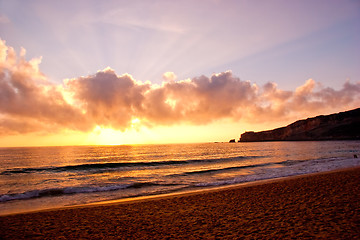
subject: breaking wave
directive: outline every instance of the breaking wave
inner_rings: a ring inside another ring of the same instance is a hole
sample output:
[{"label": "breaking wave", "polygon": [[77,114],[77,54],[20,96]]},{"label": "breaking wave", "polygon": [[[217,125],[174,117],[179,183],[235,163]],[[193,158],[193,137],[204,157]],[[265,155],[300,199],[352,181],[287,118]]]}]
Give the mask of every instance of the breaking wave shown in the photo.
[{"label": "breaking wave", "polygon": [[0,202],[5,202],[15,200],[24,200],[28,199],[45,197],[58,196],[75,194],[86,193],[104,192],[113,191],[124,189],[130,189],[134,188],[138,189],[147,187],[156,186],[176,186],[179,184],[161,184],[149,182],[138,182],[130,184],[123,184],[103,186],[99,186],[89,187],[91,186],[83,187],[75,187],[53,188],[37,190],[33,190],[21,193],[8,194],[0,195]]},{"label": "breaking wave", "polygon": [[108,170],[125,168],[138,167],[164,166],[167,165],[180,165],[201,163],[220,162],[239,160],[249,159],[254,158],[258,158],[261,156],[240,156],[236,157],[227,158],[209,159],[205,159],[197,160],[199,159],[189,160],[167,161],[161,161],[139,162],[119,162],[99,163],[85,164],[62,166],[54,166],[34,168],[19,168],[9,169],[4,171],[0,173],[0,175],[5,175],[26,173],[43,172],[56,172],[79,171],[91,171]]}]

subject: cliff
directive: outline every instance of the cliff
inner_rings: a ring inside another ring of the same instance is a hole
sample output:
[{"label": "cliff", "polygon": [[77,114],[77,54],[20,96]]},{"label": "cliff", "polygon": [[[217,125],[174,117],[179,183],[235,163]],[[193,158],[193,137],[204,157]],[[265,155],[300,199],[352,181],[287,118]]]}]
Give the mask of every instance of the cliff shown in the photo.
[{"label": "cliff", "polygon": [[360,108],[357,109],[324,116],[324,115],[297,121],[287,126],[271,130],[258,132],[246,132],[241,135],[239,142],[273,141],[300,141],[323,140],[360,140]]}]

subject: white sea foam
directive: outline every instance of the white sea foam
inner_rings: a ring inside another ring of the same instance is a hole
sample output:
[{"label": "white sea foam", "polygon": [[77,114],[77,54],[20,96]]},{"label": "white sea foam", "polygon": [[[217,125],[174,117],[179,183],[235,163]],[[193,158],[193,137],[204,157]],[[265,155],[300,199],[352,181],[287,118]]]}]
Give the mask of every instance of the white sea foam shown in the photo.
[{"label": "white sea foam", "polygon": [[219,186],[250,182],[253,182],[261,180],[273,179],[278,178],[292,176],[314,173],[329,171],[344,168],[348,168],[353,167],[360,166],[360,158],[330,158],[328,159],[320,159],[304,161],[297,161],[289,162],[288,166],[284,167],[275,167],[271,168],[255,169],[253,174],[239,176],[232,179],[216,181],[212,182],[204,182],[196,184],[195,183],[195,187],[202,187]]},{"label": "white sea foam", "polygon": [[30,206],[57,205],[61,206],[135,196],[143,196],[194,188],[227,185],[331,170],[356,166],[360,166],[360,158],[353,158],[354,154],[360,155],[360,141],[339,141],[335,142],[279,142],[230,144],[226,143],[132,146],[26,148],[0,149],[0,214],[12,208],[18,208],[23,204]]}]

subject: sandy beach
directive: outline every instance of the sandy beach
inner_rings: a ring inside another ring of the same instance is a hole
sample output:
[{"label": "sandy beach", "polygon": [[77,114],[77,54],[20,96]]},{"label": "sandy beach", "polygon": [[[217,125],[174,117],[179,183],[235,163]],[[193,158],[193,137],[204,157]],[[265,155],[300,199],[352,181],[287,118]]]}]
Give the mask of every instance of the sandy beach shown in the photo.
[{"label": "sandy beach", "polygon": [[247,185],[180,195],[137,201],[60,209],[4,216],[0,217],[0,234],[2,239],[77,239],[81,238],[92,239],[171,239],[176,238],[199,239],[248,239],[267,238],[282,239],[286,238],[317,239],[359,239],[360,233],[360,167],[329,172],[293,177],[252,185]]}]

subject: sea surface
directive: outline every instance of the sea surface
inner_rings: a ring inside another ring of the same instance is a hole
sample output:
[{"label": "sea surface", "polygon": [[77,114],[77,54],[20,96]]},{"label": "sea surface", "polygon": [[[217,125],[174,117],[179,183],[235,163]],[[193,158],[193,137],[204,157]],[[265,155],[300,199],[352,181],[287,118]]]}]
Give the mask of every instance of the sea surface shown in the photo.
[{"label": "sea surface", "polygon": [[[93,146],[45,147],[0,148],[0,215],[6,214],[104,201],[180,192],[256,181],[325,171],[356,166],[360,165],[360,141],[322,141],[318,142],[273,142],[251,143],[219,143],[148,145]],[[359,158],[353,158],[357,154]]]}]

